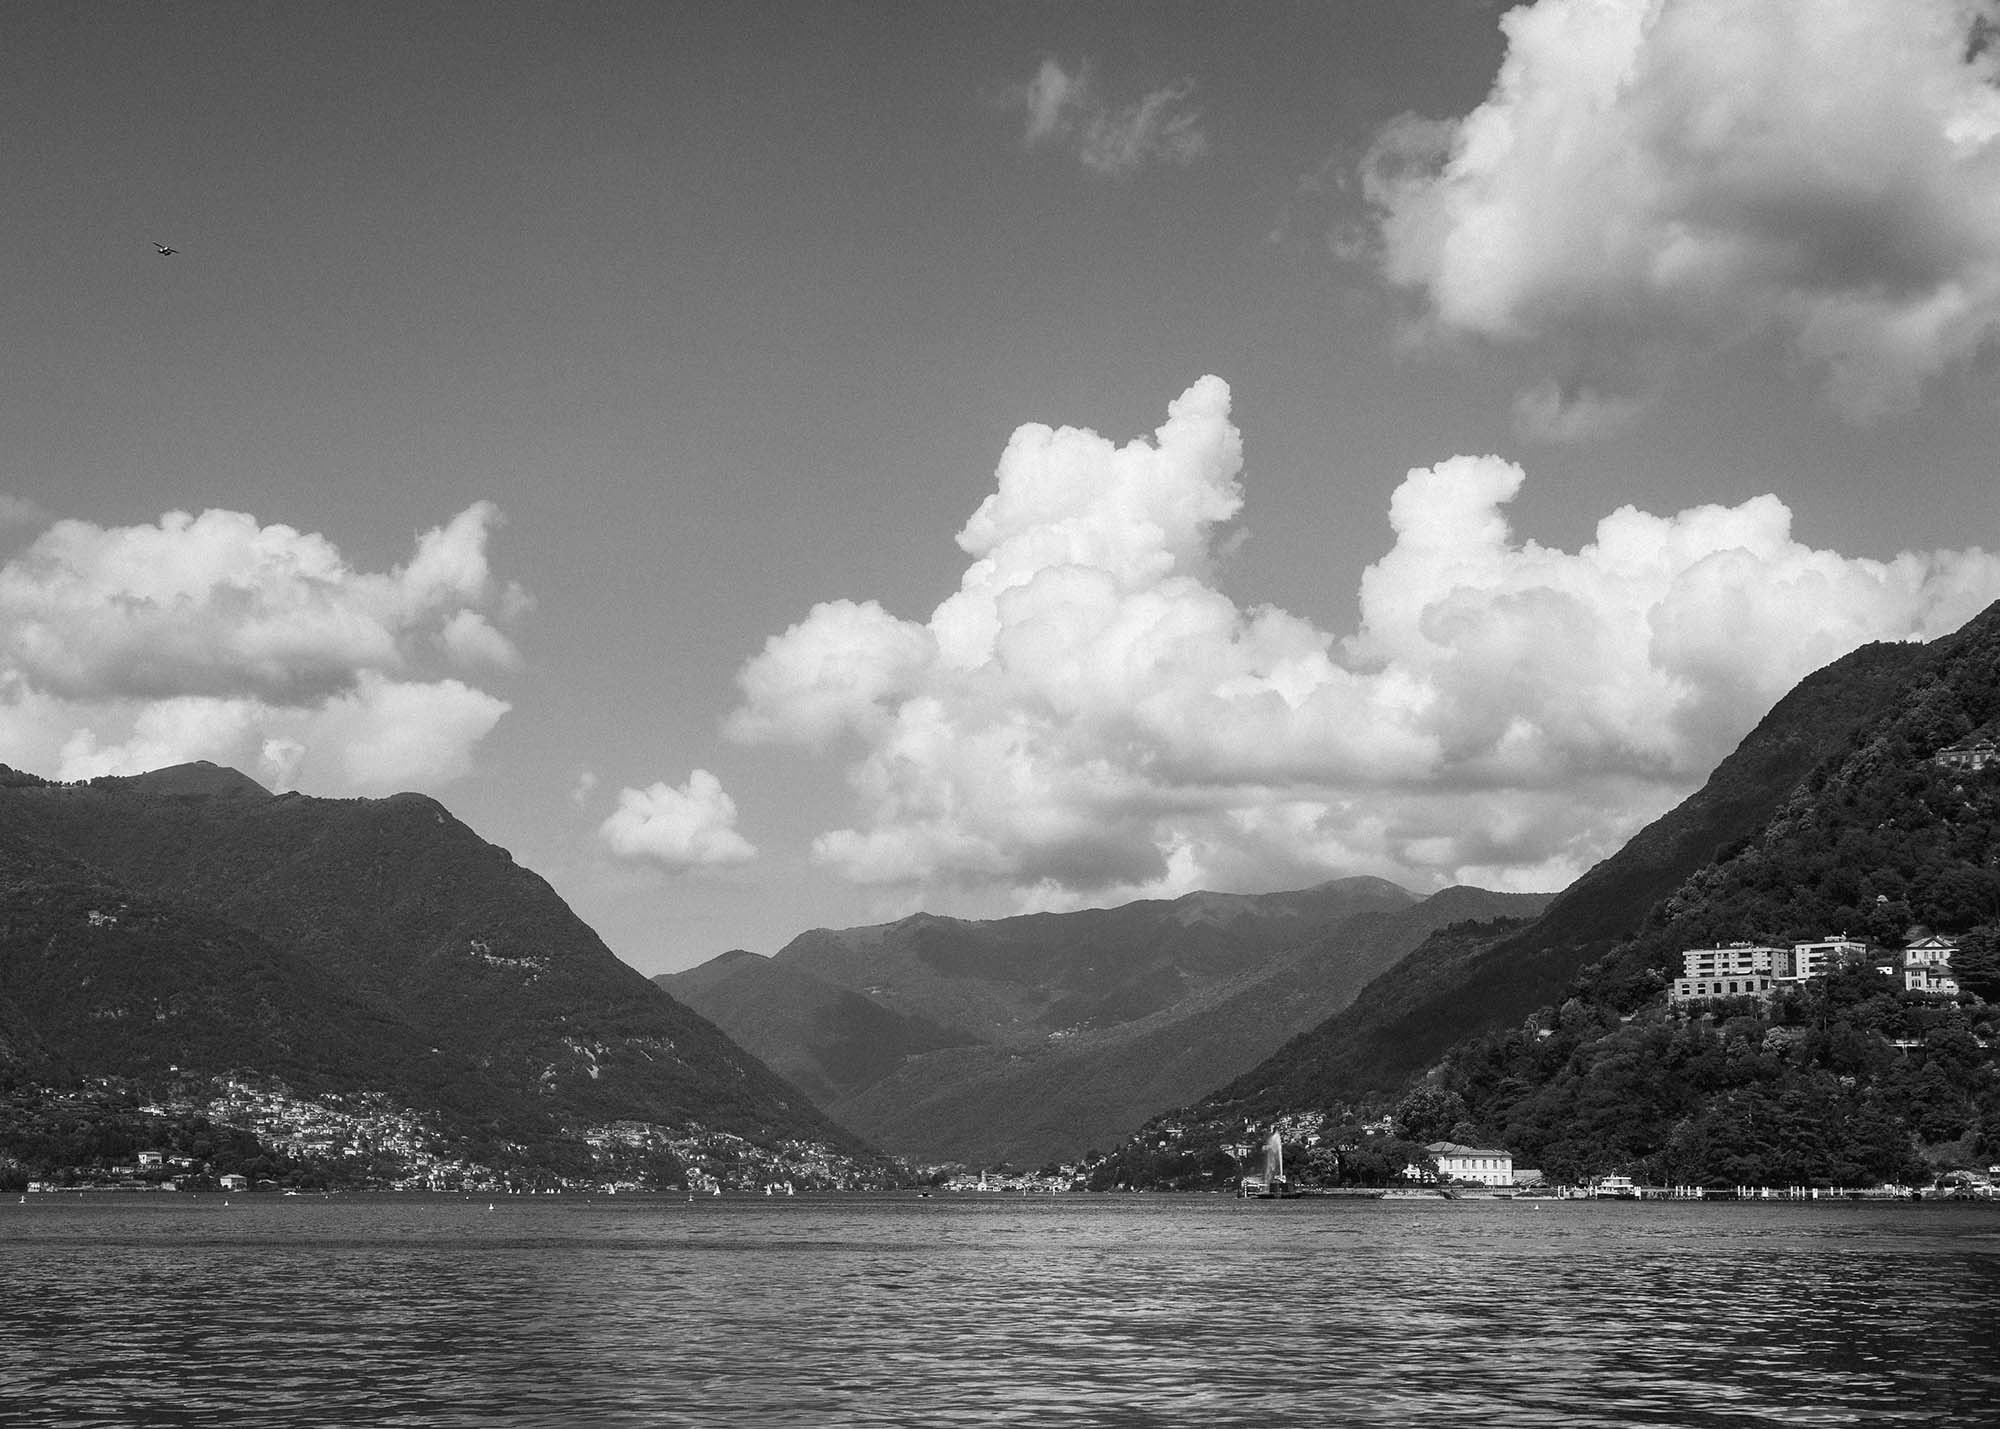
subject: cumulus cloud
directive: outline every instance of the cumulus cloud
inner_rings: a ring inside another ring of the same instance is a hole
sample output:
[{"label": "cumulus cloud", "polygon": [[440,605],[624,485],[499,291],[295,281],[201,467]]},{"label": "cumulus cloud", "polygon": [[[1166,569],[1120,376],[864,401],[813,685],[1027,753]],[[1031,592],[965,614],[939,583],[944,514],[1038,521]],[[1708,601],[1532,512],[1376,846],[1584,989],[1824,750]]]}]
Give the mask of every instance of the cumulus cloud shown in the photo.
[{"label": "cumulus cloud", "polygon": [[1155,90],[1128,105],[1116,105],[1102,97],[1091,65],[1081,62],[1073,72],[1054,59],[1045,59],[1033,79],[1014,91],[1013,99],[1025,116],[1025,141],[1032,147],[1055,147],[1071,154],[1090,171],[1110,177],[1123,176],[1152,165],[1188,165],[1206,156],[1211,149],[1197,110],[1192,107],[1193,83],[1185,79]]},{"label": "cumulus cloud", "polygon": [[12,526],[39,525],[48,519],[47,513],[36,503],[28,499],[0,492],[0,529]]},{"label": "cumulus cloud", "polygon": [[645,790],[625,788],[618,794],[618,808],[599,827],[599,838],[619,857],[681,870],[737,864],[754,859],[757,850],[735,830],[737,808],[716,777],[704,769],[694,769],[685,785],[675,788],[658,781]]},{"label": "cumulus cloud", "polygon": [[733,736],[843,749],[859,818],[817,838],[815,856],[854,881],[911,888],[1008,887],[1034,907],[1216,887],[1266,887],[1338,873],[1371,872],[1425,886],[1461,880],[1518,888],[1559,887],[1692,787],[1801,676],[1870,639],[1937,636],[2000,596],[2000,558],[1975,550],[1869,560],[1806,547],[1791,536],[1789,510],[1773,496],[1659,516],[1624,507],[1602,518],[1593,541],[1572,553],[1515,538],[1503,514],[1526,475],[1499,457],[1461,457],[1409,473],[1390,502],[1394,546],[1363,575],[1358,630],[1341,640],[1276,607],[1241,608],[1216,585],[1212,554],[1242,507],[1242,450],[1225,383],[1209,376],[1182,394],[1153,438],[1120,446],[1086,429],[1022,426],[1007,445],[990,495],[957,536],[970,561],[958,588],[922,622],[898,619],[873,602],[822,604],[743,665]]},{"label": "cumulus cloud", "polygon": [[66,779],[129,772],[200,757],[234,765],[279,786],[361,794],[440,785],[466,772],[474,749],[509,706],[457,675],[519,665],[518,651],[492,622],[511,618],[527,600],[517,588],[496,583],[485,552],[498,510],[481,502],[419,538],[410,562],[387,572],[356,571],[328,538],[232,511],[169,512],[155,524],[107,528],[80,521],[57,522],[0,569],[0,758]]},{"label": "cumulus cloud", "polygon": [[1859,421],[1914,407],[1927,380],[1978,351],[2000,324],[2000,55],[1987,42],[1999,10],[1988,0],[1539,0],[1502,17],[1508,53],[1488,99],[1457,122],[1405,116],[1384,128],[1363,168],[1364,190],[1376,209],[1383,273],[1423,297],[1429,329],[1533,349],[1551,377],[1516,408],[1524,430],[1556,440],[1592,434],[1631,415],[1684,359],[1767,331],[1787,337],[1837,409]]}]

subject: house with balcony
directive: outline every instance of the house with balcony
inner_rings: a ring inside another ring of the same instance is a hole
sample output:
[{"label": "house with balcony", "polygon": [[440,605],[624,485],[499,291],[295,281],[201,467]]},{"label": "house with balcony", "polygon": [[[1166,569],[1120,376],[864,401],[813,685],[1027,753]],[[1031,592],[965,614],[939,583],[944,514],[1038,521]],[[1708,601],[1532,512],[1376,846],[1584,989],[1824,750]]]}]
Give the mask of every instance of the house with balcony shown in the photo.
[{"label": "house with balcony", "polygon": [[1955,996],[1961,989],[1951,971],[1951,956],[1956,947],[1957,939],[1936,935],[1931,935],[1913,942],[1903,951],[1902,968],[1903,984],[1906,990],[1930,995]]}]

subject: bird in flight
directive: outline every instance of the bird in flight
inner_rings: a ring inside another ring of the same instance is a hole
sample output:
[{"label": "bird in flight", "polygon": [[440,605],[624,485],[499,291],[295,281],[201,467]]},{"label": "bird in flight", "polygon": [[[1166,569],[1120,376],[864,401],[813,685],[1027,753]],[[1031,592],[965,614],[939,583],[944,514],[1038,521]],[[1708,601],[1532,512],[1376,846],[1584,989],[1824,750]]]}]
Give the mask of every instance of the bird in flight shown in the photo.
[{"label": "bird in flight", "polygon": [[175,248],[155,242],[153,245],[160,256],[174,256],[180,251]]}]

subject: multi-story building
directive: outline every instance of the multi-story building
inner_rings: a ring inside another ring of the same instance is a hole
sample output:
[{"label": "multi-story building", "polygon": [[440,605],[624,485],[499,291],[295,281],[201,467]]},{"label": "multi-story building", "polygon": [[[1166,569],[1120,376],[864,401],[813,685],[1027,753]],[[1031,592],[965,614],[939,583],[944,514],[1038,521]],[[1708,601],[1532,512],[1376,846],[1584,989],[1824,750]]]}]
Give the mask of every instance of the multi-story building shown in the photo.
[{"label": "multi-story building", "polygon": [[1863,960],[1869,951],[1866,944],[1842,934],[1818,940],[1796,942],[1784,948],[1742,942],[1683,951],[1684,975],[1675,980],[1668,994],[1672,1004],[1686,1004],[1740,996],[1767,998],[1780,986],[1800,983]]},{"label": "multi-story building", "polygon": [[1670,1002],[1681,1003],[1747,995],[1762,997],[1769,996],[1781,964],[1789,968],[1790,950],[1741,942],[1683,951],[1684,975],[1676,980],[1670,992]]},{"label": "multi-story building", "polygon": [[1791,949],[1791,969],[1788,975],[1791,980],[1802,981],[1824,975],[1838,968],[1852,965],[1864,959],[1868,952],[1867,945],[1842,933],[1814,941],[1795,942]]}]

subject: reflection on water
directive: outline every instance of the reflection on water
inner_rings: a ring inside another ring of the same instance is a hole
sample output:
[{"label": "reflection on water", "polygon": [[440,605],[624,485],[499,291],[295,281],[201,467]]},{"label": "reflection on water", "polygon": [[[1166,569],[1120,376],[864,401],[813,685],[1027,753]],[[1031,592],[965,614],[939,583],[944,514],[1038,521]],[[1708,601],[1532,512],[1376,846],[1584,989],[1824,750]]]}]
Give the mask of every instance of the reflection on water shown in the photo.
[{"label": "reflection on water", "polygon": [[0,1423],[63,1425],[634,1425],[1347,1424],[1364,1426],[1988,1424],[2000,1419],[2000,1205],[1276,1202],[1174,1197],[570,1201],[394,1198],[39,1197],[0,1209]]}]

